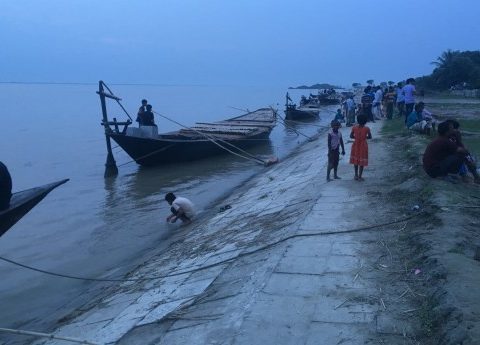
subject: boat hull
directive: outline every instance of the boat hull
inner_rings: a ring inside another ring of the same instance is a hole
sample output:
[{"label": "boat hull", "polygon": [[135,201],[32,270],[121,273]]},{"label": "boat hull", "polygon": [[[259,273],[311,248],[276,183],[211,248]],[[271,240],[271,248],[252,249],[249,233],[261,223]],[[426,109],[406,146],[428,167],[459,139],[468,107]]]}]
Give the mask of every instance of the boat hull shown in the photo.
[{"label": "boat hull", "polygon": [[50,192],[57,187],[67,182],[68,178],[60,181],[34,188],[15,193],[12,196],[9,208],[0,211],[0,237],[7,231],[35,206]]},{"label": "boat hull", "polygon": [[177,131],[158,135],[155,128],[152,134],[145,134],[144,127],[140,130],[136,128],[122,132],[110,131],[107,135],[112,139],[137,163],[144,166],[150,166],[203,159],[208,157],[226,153],[230,151],[244,155],[236,147],[243,149],[264,143],[268,140],[270,134],[276,124],[276,111],[270,108],[262,108],[237,117],[212,123],[198,122],[194,126]]},{"label": "boat hull", "polygon": [[142,138],[113,133],[109,136],[137,163],[144,166],[152,166],[180,162],[184,162],[207,158],[213,156],[227,153],[228,151],[218,145],[220,145],[230,150],[238,153],[238,151],[224,142],[227,142],[243,149],[258,145],[268,140],[271,129],[257,135],[242,139],[221,139],[225,141],[216,141],[205,139],[190,139],[180,136],[161,136],[157,139],[151,138]]},{"label": "boat hull", "polygon": [[285,112],[286,119],[289,120],[299,120],[317,118],[319,113],[318,111],[314,110],[307,110],[291,109],[287,109]]}]

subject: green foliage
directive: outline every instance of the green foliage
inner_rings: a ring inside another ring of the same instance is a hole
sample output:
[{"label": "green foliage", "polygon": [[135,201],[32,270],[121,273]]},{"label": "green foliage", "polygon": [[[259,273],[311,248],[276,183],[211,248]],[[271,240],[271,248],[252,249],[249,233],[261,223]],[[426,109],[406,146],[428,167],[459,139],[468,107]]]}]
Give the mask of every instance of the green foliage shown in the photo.
[{"label": "green foliage", "polygon": [[471,89],[480,88],[480,51],[463,51],[451,50],[449,49],[441,54],[432,64],[436,67],[430,75],[417,78],[417,84],[419,87],[437,90],[445,90],[451,87],[464,86]]},{"label": "green foliage", "polygon": [[372,79],[368,80],[367,79],[366,83],[371,86],[372,85],[374,84],[374,80]]}]

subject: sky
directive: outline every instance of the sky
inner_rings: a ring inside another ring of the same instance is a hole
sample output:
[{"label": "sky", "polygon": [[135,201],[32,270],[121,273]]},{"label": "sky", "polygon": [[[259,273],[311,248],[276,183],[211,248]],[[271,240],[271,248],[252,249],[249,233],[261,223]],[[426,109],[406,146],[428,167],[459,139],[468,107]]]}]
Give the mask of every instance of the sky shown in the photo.
[{"label": "sky", "polygon": [[169,85],[260,85],[293,86],[326,82],[344,86],[374,78],[376,83],[391,80],[395,81],[431,73],[433,66],[429,63],[446,50],[479,50],[480,25],[477,18],[480,11],[480,0],[404,0],[400,1],[380,0],[361,1],[357,0],[156,0],[0,0],[0,82],[51,82],[94,83],[101,79],[113,83],[149,83]]}]

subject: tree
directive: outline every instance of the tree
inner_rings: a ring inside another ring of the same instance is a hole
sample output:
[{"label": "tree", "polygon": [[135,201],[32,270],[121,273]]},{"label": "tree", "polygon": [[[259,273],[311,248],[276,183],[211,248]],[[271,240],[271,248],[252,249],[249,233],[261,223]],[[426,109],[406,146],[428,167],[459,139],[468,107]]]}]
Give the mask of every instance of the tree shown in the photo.
[{"label": "tree", "polygon": [[361,84],[359,83],[354,82],[356,83],[352,83],[352,87],[354,88],[358,88],[361,87]]},{"label": "tree", "polygon": [[430,62],[438,68],[446,68],[451,64],[455,57],[457,57],[460,53],[460,51],[454,51],[450,49],[447,49],[449,50],[443,52],[437,59],[438,60],[434,61]]},{"label": "tree", "polygon": [[396,83],[393,81],[388,81],[388,85],[391,86],[392,86]]},{"label": "tree", "polygon": [[422,88],[437,89],[441,90],[448,89],[453,86],[462,85],[462,87],[473,88],[480,88],[480,51],[459,51],[450,49],[445,51],[434,61],[432,63],[435,67],[433,71],[430,75],[417,78],[417,85]]},{"label": "tree", "polygon": [[365,82],[370,86],[372,86],[374,84],[374,80],[372,79],[368,80]]}]

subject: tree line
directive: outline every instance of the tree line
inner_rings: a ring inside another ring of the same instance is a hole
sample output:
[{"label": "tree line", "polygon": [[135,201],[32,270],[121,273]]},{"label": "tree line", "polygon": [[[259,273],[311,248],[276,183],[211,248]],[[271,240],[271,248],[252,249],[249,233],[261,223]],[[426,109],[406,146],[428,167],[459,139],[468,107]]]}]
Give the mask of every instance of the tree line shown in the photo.
[{"label": "tree line", "polygon": [[453,88],[462,89],[476,89],[480,88],[480,51],[461,51],[449,49],[441,54],[436,60],[432,62],[435,67],[432,73],[429,75],[416,78],[417,86],[422,88],[436,90],[445,90]]}]

